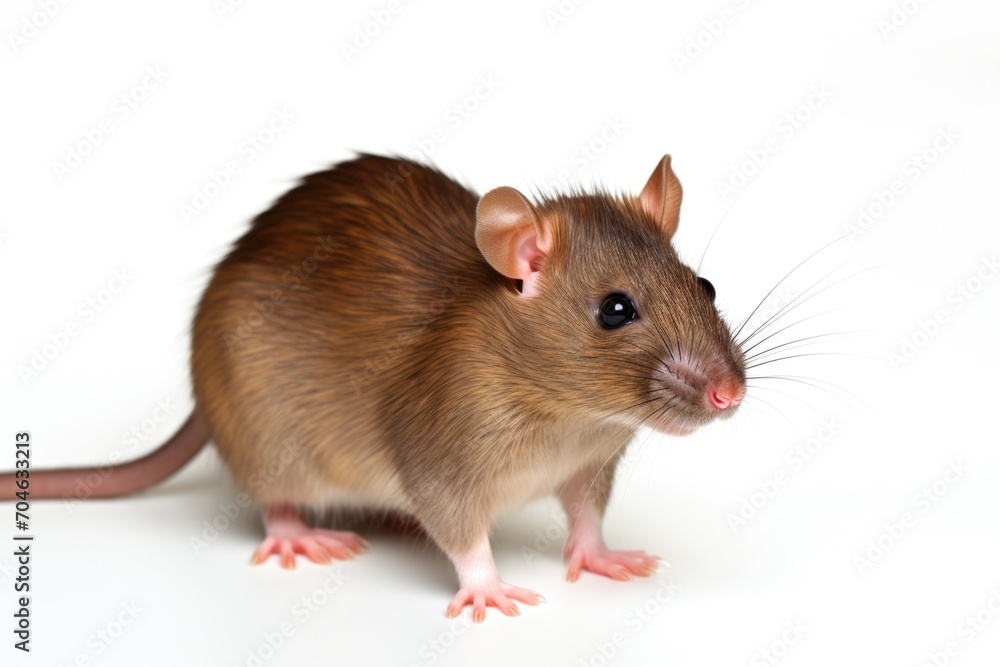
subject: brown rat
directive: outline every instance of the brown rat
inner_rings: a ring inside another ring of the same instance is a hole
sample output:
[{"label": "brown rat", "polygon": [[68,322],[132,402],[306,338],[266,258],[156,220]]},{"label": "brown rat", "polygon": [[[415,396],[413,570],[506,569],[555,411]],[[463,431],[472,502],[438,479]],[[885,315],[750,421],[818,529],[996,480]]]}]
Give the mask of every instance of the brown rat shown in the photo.
[{"label": "brown rat", "polygon": [[[117,469],[95,496],[128,492],[169,475],[210,438],[237,479],[262,504],[267,537],[253,558],[259,563],[275,552],[291,568],[298,552],[317,562],[352,556],[365,546],[354,533],[309,528],[300,512],[350,506],[412,516],[454,562],[461,586],[447,612],[454,617],[469,603],[478,622],[490,605],[509,615],[518,613],[515,601],[534,604],[538,595],[500,581],[490,552],[489,533],[494,516],[538,496],[557,494],[571,518],[571,530],[565,549],[572,581],[583,568],[618,579],[653,573],[658,561],[645,553],[607,550],[600,525],[622,449],[641,424],[677,436],[733,412],[745,392],[744,356],[714,306],[714,287],[679,261],[670,243],[678,222],[682,189],[665,155],[637,198],[600,193],[555,195],[533,204],[513,188],[497,188],[480,197],[430,167],[403,160],[367,155],[307,177],[258,218],[217,268],[198,308],[193,327],[192,367],[196,414],[168,444],[130,469]],[[81,471],[33,474],[32,496],[71,494]]]}]

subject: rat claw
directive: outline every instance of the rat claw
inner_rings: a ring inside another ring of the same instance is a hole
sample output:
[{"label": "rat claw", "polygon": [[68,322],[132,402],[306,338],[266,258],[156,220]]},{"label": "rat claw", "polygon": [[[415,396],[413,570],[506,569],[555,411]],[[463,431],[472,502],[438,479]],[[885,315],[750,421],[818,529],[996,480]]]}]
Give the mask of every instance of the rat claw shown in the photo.
[{"label": "rat claw", "polygon": [[520,611],[517,605],[508,599],[505,604],[501,602],[498,602],[497,607],[504,615],[514,617],[520,615]]},{"label": "rat claw", "polygon": [[479,623],[483,622],[485,620],[486,608],[485,610],[486,605],[484,596],[480,594],[474,598],[473,607],[473,618],[474,622]]},{"label": "rat claw", "polygon": [[280,541],[280,557],[281,567],[285,569],[295,569],[296,563],[295,554],[290,541]]}]

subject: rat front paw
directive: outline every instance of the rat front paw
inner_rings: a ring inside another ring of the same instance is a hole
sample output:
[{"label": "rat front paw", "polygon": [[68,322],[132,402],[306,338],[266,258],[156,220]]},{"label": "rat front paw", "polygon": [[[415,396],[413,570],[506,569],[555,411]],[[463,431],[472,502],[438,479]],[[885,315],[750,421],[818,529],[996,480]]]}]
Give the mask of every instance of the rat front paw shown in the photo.
[{"label": "rat front paw", "polygon": [[446,615],[449,619],[459,616],[466,605],[472,605],[472,618],[474,622],[479,623],[485,619],[487,605],[497,607],[502,613],[508,616],[520,616],[520,611],[514,601],[518,601],[531,605],[544,601],[543,597],[537,593],[528,589],[520,588],[496,579],[496,581],[461,588],[448,607]]},{"label": "rat front paw", "polygon": [[650,576],[657,570],[662,559],[642,551],[609,550],[602,545],[586,545],[566,546],[570,561],[566,579],[571,582],[577,581],[583,569],[620,581],[630,580],[634,576]]}]

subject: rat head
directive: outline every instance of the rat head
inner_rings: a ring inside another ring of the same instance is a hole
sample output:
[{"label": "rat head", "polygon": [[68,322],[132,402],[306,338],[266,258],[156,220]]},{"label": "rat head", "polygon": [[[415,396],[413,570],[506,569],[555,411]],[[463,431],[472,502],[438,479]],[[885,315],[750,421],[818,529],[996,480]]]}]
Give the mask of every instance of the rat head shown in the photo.
[{"label": "rat head", "polygon": [[715,287],[680,261],[670,243],[678,224],[682,190],[667,156],[663,157],[638,197],[577,194],[552,197],[534,205],[513,188],[498,188],[481,197],[477,210],[476,241],[484,257],[499,272],[521,286],[507,295],[516,343],[523,346],[533,381],[543,385],[544,394],[563,409],[602,420],[648,425],[665,433],[684,434],[717,418],[731,416],[745,394],[744,356],[715,307]]}]

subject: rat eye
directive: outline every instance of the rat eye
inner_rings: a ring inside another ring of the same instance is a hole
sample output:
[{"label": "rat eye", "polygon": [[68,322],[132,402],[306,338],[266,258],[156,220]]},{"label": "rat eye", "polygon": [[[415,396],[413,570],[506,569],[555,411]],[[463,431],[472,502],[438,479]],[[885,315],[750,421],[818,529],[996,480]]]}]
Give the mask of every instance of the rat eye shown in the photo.
[{"label": "rat eye", "polygon": [[697,278],[699,284],[709,297],[713,303],[716,297],[716,291],[713,284],[708,280],[702,277]]},{"label": "rat eye", "polygon": [[615,293],[606,297],[601,305],[598,315],[598,320],[602,327],[609,329],[614,329],[620,327],[637,319],[637,315],[635,307],[633,303],[626,295]]}]

